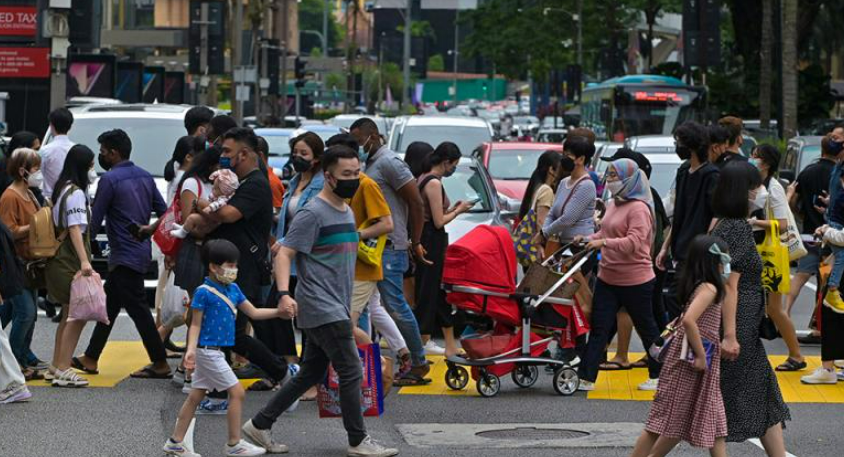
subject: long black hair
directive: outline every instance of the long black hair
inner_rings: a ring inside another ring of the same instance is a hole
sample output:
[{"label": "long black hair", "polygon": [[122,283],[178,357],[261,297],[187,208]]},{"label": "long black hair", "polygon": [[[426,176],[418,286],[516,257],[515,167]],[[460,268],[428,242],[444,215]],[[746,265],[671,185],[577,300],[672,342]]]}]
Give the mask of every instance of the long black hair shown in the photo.
[{"label": "long black hair", "polygon": [[433,152],[427,155],[424,162],[423,172],[429,172],[432,168],[445,162],[452,162],[460,159],[462,155],[457,145],[451,142],[442,142],[435,148]]},{"label": "long black hair", "polygon": [[728,244],[720,238],[712,235],[700,234],[693,239],[688,249],[687,260],[683,265],[678,278],[678,295],[679,303],[687,305],[695,290],[700,284],[709,283],[716,287],[716,295],[715,302],[721,301],[725,293],[725,281],[720,269],[721,261],[720,256],[709,252],[712,246],[717,245],[721,253],[728,254]]},{"label": "long black hair", "polygon": [[427,158],[434,150],[432,146],[426,142],[416,141],[408,145],[406,151],[404,160],[408,165],[414,177],[417,178],[431,169],[425,170]]},{"label": "long black hair", "polygon": [[12,136],[4,152],[7,158],[11,157],[12,152],[19,148],[28,148],[33,149],[33,146],[38,139],[38,138],[34,133],[27,131],[19,131]]},{"label": "long black hair", "polygon": [[52,195],[52,199],[54,206],[59,204],[59,198],[62,190],[67,184],[72,184],[83,190],[87,188],[89,184],[88,172],[94,164],[95,153],[87,146],[80,144],[76,144],[69,150],[65,160],[63,168],[58,178]]},{"label": "long black hair", "polygon": [[191,163],[191,167],[184,173],[178,187],[181,188],[186,180],[192,178],[196,178],[205,183],[209,182],[210,176],[217,168],[214,167],[219,165],[220,157],[222,153],[222,146],[215,144],[194,157]]},{"label": "long black hair", "polygon": [[768,167],[768,176],[764,179],[764,184],[767,188],[771,179],[776,175],[780,165],[781,155],[777,147],[770,144],[763,143],[757,146],[755,150],[756,153],[760,158]]},{"label": "long black hair", "polygon": [[171,159],[166,163],[163,174],[166,181],[171,182],[174,180],[176,175],[175,164],[183,165],[188,155],[197,156],[204,148],[204,140],[190,136],[182,136],[176,143]]},{"label": "long black hair", "polygon": [[719,218],[745,219],[749,213],[749,195],[750,191],[759,187],[762,183],[761,175],[755,167],[747,162],[734,160],[728,163],[721,171],[712,197],[712,208],[715,216]]},{"label": "long black hair", "polygon": [[537,188],[545,182],[547,177],[548,171],[552,168],[559,168],[562,160],[562,155],[559,151],[547,150],[538,158],[536,167],[531,176],[522,201],[519,213],[519,219],[523,219],[531,208],[530,208],[533,197]]}]

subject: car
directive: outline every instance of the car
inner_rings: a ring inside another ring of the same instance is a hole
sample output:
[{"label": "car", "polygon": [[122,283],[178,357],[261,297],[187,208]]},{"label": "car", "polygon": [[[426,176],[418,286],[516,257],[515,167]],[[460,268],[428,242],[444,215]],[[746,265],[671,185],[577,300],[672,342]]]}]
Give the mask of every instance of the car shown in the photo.
[{"label": "car", "polygon": [[274,170],[275,174],[284,180],[290,178],[289,174],[293,171],[289,167],[285,168],[289,161],[291,153],[289,142],[296,130],[289,128],[259,128],[255,130],[256,135],[263,137],[267,141],[269,148],[269,156],[268,160],[269,164]]},{"label": "car", "polygon": [[547,143],[556,143],[561,144],[565,140],[567,133],[567,129],[561,128],[541,128],[538,132],[536,138],[536,142]]},{"label": "car", "polygon": [[[152,104],[124,104],[102,105],[93,104],[71,108],[75,120],[68,136],[74,143],[86,145],[96,153],[99,147],[97,139],[99,135],[110,129],[119,128],[125,131],[132,141],[131,161],[153,175],[157,187],[162,196],[166,198],[167,192],[167,183],[163,177],[164,166],[169,160],[177,140],[186,134],[184,123],[184,115],[192,106],[186,105]],[[158,280],[158,269],[157,262],[163,258],[154,242],[152,251],[153,261],[144,278],[144,283],[148,302],[152,304]],[[107,256],[110,248],[105,233],[101,231],[96,238],[100,252],[94,255],[92,265],[103,277],[107,277]],[[41,143],[46,144],[53,140],[49,129]],[[95,195],[96,185],[89,187],[90,196]],[[96,172],[100,173],[104,172],[95,159]]]},{"label": "car", "polygon": [[327,122],[330,124],[348,130],[355,121],[363,117],[368,117],[375,122],[379,130],[382,134],[386,134],[389,130],[389,123],[388,118],[377,116],[365,116],[358,114],[341,114],[332,118]]},{"label": "car", "polygon": [[312,132],[316,134],[325,142],[330,138],[345,131],[345,130],[335,125],[330,125],[322,124],[318,125],[312,124],[308,125],[304,124],[292,132],[292,137],[296,137],[308,132]]},{"label": "car", "polygon": [[75,97],[72,97],[66,101],[66,108],[71,108],[89,105],[113,105],[122,104],[122,101],[114,98],[96,97],[79,96]]},{"label": "car", "polygon": [[624,146],[645,155],[652,154],[666,153],[675,154],[676,147],[674,137],[670,135],[645,135],[641,136],[635,136],[627,138],[624,142]]},{"label": "car", "polygon": [[821,136],[825,135],[829,133],[835,128],[839,126],[844,125],[844,119],[838,118],[831,118],[829,119],[823,119],[814,121],[809,128],[807,132],[810,135],[814,135]]},{"label": "car", "polygon": [[740,151],[742,155],[746,157],[750,157],[753,151],[758,143],[756,138],[752,136],[747,134],[742,134],[742,143],[740,147]]},{"label": "car", "polygon": [[391,149],[398,152],[404,152],[408,145],[416,141],[423,141],[435,147],[446,140],[455,143],[464,156],[469,156],[481,143],[493,141],[494,135],[492,127],[486,120],[474,117],[434,116],[408,116],[396,119],[389,137],[389,144]]},{"label": "car", "polygon": [[780,178],[790,182],[795,180],[798,175],[810,164],[817,161],[821,155],[821,142],[824,136],[797,136],[788,141],[785,155],[780,167]]},{"label": "car", "polygon": [[545,151],[552,150],[562,153],[563,149],[561,143],[512,142],[486,142],[479,147],[472,153],[484,166],[494,181],[497,191],[502,195],[510,199],[521,202],[531,176],[536,167],[538,159]]},{"label": "car", "polygon": [[[655,153],[646,153],[645,156],[651,164],[652,169],[651,173],[650,182],[651,187],[657,190],[657,192],[663,199],[667,198],[675,180],[677,170],[683,161],[675,154]],[[595,171],[602,180],[609,162],[599,159],[595,167]],[[603,157],[609,157],[613,154],[608,154]],[[610,143],[614,145],[619,143]]]}]

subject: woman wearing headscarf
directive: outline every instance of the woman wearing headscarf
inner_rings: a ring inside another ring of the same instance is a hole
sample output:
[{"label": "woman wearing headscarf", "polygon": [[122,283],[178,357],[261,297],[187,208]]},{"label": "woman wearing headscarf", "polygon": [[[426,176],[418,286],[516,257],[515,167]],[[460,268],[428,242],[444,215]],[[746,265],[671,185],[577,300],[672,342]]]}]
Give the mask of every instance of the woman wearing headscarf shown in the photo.
[{"label": "woman wearing headscarf", "polygon": [[[620,308],[624,307],[632,319],[645,347],[649,347],[658,335],[657,325],[652,312],[652,297],[655,278],[650,254],[654,235],[653,201],[648,178],[632,159],[619,159],[610,164],[605,175],[606,185],[612,196],[598,232],[585,238],[579,236],[576,240],[588,240],[587,248],[601,251],[601,257],[594,295],[590,335],[579,372],[580,380],[580,390],[593,391],[598,372],[598,366],[616,324],[616,316]],[[659,368],[658,362],[648,358],[649,380],[638,387],[642,390],[656,390]]]}]

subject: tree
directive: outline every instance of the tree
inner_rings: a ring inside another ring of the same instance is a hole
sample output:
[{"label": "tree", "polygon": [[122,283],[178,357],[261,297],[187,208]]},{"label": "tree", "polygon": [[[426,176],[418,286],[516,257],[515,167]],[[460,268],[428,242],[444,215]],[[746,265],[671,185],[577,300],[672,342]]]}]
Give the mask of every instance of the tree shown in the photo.
[{"label": "tree", "polygon": [[798,0],[783,0],[782,6],[783,10],[782,41],[782,82],[783,114],[783,134],[785,138],[789,139],[796,135],[798,124],[798,60],[797,56],[798,38]]},{"label": "tree", "polygon": [[435,54],[430,57],[428,61],[427,68],[428,71],[440,72],[445,71],[445,64],[443,56],[440,54]]},{"label": "tree", "polygon": [[653,68],[653,54],[652,45],[654,38],[654,27],[657,20],[663,12],[680,12],[682,8],[681,0],[633,0],[630,5],[640,10],[644,13],[647,26],[648,26],[647,37],[649,53],[648,54],[648,69]]},{"label": "tree", "polygon": [[760,50],[760,79],[759,102],[760,111],[759,115],[761,127],[764,130],[768,129],[771,116],[772,71],[772,66],[771,55],[773,47],[773,0],[762,0],[762,24]]},{"label": "tree", "polygon": [[[329,49],[336,48],[342,35],[341,29],[340,25],[336,22],[334,13],[335,1],[317,0],[300,0],[298,7],[299,13],[299,30],[313,30],[322,33],[323,13],[323,8],[327,5],[329,9],[328,16],[328,35],[327,40]],[[310,34],[300,34],[301,38],[300,49],[311,49],[314,47],[318,47],[322,48],[322,44],[317,36]],[[329,56],[328,50],[322,50],[322,55]]]}]

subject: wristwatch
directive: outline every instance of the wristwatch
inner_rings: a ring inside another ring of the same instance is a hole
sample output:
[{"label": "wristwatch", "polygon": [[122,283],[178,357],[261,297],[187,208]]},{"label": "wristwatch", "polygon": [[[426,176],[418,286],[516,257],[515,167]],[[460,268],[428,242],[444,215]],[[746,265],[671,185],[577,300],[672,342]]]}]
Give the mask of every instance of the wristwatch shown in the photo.
[{"label": "wristwatch", "polygon": [[291,294],[290,292],[285,290],[286,291],[278,291],[278,297],[279,299],[285,296],[291,296]]}]

